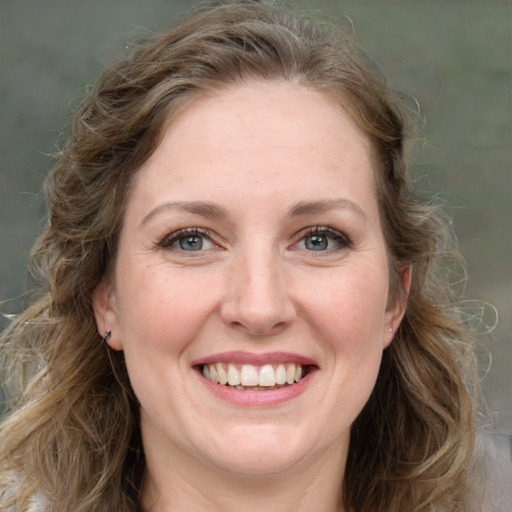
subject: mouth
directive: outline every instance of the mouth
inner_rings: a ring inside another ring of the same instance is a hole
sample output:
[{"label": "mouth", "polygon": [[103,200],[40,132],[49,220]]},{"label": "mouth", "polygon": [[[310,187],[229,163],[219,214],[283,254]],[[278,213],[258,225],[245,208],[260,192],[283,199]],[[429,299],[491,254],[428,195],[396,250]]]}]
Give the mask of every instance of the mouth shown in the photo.
[{"label": "mouth", "polygon": [[244,391],[270,391],[292,386],[298,383],[308,375],[314,366],[299,363],[287,362],[272,364],[267,363],[262,365],[229,363],[220,361],[202,364],[197,366],[198,371],[202,374],[204,378],[216,384]]}]

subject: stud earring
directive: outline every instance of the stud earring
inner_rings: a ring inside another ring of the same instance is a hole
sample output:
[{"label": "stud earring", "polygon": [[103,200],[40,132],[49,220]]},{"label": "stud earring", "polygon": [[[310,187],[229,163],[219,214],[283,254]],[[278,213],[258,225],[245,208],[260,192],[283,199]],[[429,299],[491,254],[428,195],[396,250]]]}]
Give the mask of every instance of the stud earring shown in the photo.
[{"label": "stud earring", "polygon": [[105,342],[111,337],[111,330],[109,330],[111,329],[107,330],[104,336],[102,341]]}]

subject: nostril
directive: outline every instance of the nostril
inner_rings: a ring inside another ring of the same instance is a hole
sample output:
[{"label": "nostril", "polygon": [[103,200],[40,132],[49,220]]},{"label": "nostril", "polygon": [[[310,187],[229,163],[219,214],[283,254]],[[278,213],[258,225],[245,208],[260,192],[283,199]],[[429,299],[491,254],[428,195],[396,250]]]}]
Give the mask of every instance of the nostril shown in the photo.
[{"label": "nostril", "polygon": [[221,317],[224,323],[231,328],[247,334],[260,336],[265,335],[271,335],[281,331],[292,322],[296,315],[295,309],[292,304],[277,304],[271,301],[265,303],[261,300],[259,304],[249,303],[247,301],[240,300],[236,301],[224,303],[221,309]]},{"label": "nostril", "polygon": [[249,321],[245,322],[235,321],[229,323],[230,327],[240,332],[255,336],[267,336],[276,334],[286,328],[287,323],[285,322],[272,323]]}]

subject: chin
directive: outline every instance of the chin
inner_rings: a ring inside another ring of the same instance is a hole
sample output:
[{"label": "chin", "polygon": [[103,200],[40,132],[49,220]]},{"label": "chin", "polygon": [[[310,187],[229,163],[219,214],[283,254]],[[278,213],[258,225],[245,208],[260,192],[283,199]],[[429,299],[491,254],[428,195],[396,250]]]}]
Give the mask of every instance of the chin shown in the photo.
[{"label": "chin", "polygon": [[308,444],[297,435],[290,435],[290,427],[261,426],[246,428],[240,428],[226,436],[222,444],[223,448],[217,448],[214,453],[209,454],[210,463],[220,469],[224,471],[242,476],[268,476],[289,471],[302,465],[307,458],[308,452],[312,451]]},{"label": "chin", "polygon": [[256,449],[251,451],[237,454],[236,456],[213,460],[212,462],[216,468],[224,472],[239,476],[256,477],[268,477],[289,472],[300,467],[303,460],[298,454],[276,453],[270,453],[262,452]]}]

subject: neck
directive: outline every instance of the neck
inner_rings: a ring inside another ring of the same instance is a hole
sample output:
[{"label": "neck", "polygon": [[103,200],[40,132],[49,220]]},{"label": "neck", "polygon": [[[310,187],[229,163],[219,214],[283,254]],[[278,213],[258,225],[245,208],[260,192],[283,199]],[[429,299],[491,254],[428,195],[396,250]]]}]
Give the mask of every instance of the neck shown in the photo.
[{"label": "neck", "polygon": [[333,450],[293,468],[271,475],[261,476],[236,474],[218,470],[198,461],[190,460],[174,455],[172,464],[160,464],[148,453],[145,481],[142,494],[142,503],[146,512],[183,512],[191,510],[198,512],[238,512],[243,504],[243,512],[260,512],[265,509],[275,512],[307,512],[320,509],[324,512],[343,512],[342,495],[343,468],[346,455],[345,450],[340,450],[337,457],[333,457]]}]

